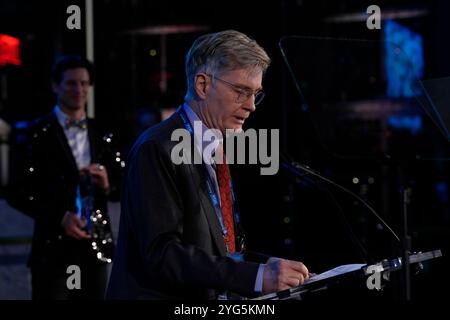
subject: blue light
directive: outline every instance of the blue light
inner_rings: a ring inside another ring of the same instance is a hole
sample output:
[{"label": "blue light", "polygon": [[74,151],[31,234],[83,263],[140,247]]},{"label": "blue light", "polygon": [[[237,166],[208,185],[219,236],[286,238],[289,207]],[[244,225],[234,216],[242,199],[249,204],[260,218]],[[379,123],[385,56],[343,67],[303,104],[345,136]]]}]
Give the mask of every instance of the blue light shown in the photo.
[{"label": "blue light", "polygon": [[388,125],[394,128],[406,130],[410,131],[413,135],[417,134],[422,128],[422,120],[421,116],[417,115],[413,116],[397,115],[393,115],[388,118]]},{"label": "blue light", "polygon": [[413,97],[418,95],[418,80],[423,77],[424,71],[423,45],[422,36],[412,31],[408,28],[393,21],[387,20],[384,27],[384,34],[386,43],[385,48],[385,71],[387,83],[387,96],[396,98],[401,97]]},{"label": "blue light", "polygon": [[437,182],[435,185],[435,187],[437,195],[438,198],[441,203],[448,203],[449,201],[449,196],[448,183],[444,181],[440,181],[442,182]]}]

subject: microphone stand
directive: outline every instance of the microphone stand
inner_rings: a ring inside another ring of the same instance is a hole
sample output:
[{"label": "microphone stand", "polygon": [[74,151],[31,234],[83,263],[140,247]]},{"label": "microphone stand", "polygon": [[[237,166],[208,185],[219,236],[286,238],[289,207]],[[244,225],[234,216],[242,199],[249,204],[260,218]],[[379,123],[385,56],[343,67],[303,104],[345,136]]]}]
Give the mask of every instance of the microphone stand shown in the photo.
[{"label": "microphone stand", "polygon": [[[392,163],[396,168],[401,200],[401,222],[400,220],[402,234],[400,250],[400,254],[402,258],[401,281],[401,293],[405,301],[411,301],[411,266],[410,257],[412,249],[412,240],[408,230],[408,220],[409,206],[411,202],[411,195],[412,191],[407,180],[407,176],[405,172],[406,168],[405,159],[399,157],[399,160]],[[419,270],[424,267],[420,263],[418,266]]]},{"label": "microphone stand", "polygon": [[392,229],[370,205],[359,196],[350,190],[331,180],[323,176],[309,167],[295,162],[290,163],[284,162],[281,165],[285,168],[294,173],[300,177],[304,176],[306,174],[301,174],[300,171],[302,171],[309,175],[313,176],[326,183],[333,186],[342,191],[343,191],[359,201],[361,203],[370,211],[385,228],[389,230],[389,231],[399,244],[401,243],[400,239],[396,233]]},{"label": "microphone stand", "polygon": [[411,300],[411,286],[410,263],[409,258],[411,251],[411,238],[408,233],[408,218],[407,220],[408,212],[408,206],[410,202],[410,195],[411,191],[408,187],[403,190],[403,256],[402,260],[403,268],[404,293],[404,298],[407,302]]},{"label": "microphone stand", "polygon": [[[403,283],[403,296],[406,301],[411,301],[411,286],[410,263],[409,259],[411,251],[411,238],[408,234],[408,206],[411,200],[410,198],[411,192],[410,188],[405,188],[402,180],[402,202],[403,206],[402,210],[403,236],[401,241],[397,234],[392,229],[370,205],[359,196],[350,190],[331,180],[323,176],[319,173],[309,167],[290,160],[282,162],[281,166],[300,178],[306,175],[312,176],[350,195],[364,205],[376,218],[390,233],[394,237],[402,251]],[[288,158],[285,154],[282,158]]]},{"label": "microphone stand", "polygon": [[402,291],[403,297],[405,301],[411,301],[411,279],[410,264],[409,257],[411,253],[411,237],[408,232],[408,208],[411,201],[411,189],[408,185],[405,173],[401,164],[397,164],[398,176],[400,186],[402,203],[401,201],[402,209],[401,219],[402,231],[402,267],[403,265],[402,274],[403,289]]}]

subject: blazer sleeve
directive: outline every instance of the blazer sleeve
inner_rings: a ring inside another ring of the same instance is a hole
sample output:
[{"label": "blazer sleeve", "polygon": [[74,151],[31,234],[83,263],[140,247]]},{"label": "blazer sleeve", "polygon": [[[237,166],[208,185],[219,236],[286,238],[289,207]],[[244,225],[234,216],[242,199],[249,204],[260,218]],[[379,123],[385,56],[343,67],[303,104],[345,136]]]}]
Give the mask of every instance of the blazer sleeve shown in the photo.
[{"label": "blazer sleeve", "polygon": [[99,143],[101,144],[101,150],[98,161],[106,166],[108,172],[108,176],[110,187],[109,192],[107,196],[107,200],[114,202],[120,201],[121,191],[121,187],[123,180],[126,165],[125,160],[119,147],[119,144],[117,136],[110,132],[102,135]]},{"label": "blazer sleeve", "polygon": [[61,232],[61,222],[65,212],[56,208],[53,201],[42,195],[42,185],[48,178],[42,168],[42,164],[37,160],[36,153],[41,146],[33,142],[32,135],[34,131],[31,129],[21,129],[14,132],[11,139],[9,179],[6,198],[8,204],[23,213],[29,216],[39,223],[40,227],[45,229],[51,232],[51,234],[56,234]]},{"label": "blazer sleeve", "polygon": [[228,257],[210,255],[206,251],[183,240],[183,221],[184,211],[182,198],[178,187],[176,170],[170,159],[170,155],[155,141],[148,141],[136,148],[133,152],[129,162],[128,173],[125,183],[123,213],[128,221],[132,233],[139,245],[139,253],[143,260],[150,277],[157,274],[161,281],[165,281],[168,285],[205,287],[221,290],[227,289],[242,295],[250,296],[254,294],[254,287],[259,264],[252,262],[238,262]]},{"label": "blazer sleeve", "polygon": [[6,199],[9,205],[34,219],[37,217],[39,210],[36,200],[34,188],[36,184],[36,172],[36,167],[33,155],[33,149],[30,137],[31,135],[28,129],[14,129],[10,139],[9,168],[9,179]]}]

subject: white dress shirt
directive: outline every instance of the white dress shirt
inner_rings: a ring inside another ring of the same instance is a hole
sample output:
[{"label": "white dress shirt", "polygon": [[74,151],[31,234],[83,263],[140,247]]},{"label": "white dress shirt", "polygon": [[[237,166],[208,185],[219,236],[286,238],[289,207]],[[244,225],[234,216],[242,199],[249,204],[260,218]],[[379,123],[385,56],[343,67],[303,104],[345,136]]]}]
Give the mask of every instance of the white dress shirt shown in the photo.
[{"label": "white dress shirt", "polygon": [[90,165],[91,161],[90,145],[88,135],[87,129],[75,127],[66,128],[66,121],[71,120],[68,115],[64,113],[58,105],[54,109],[55,114],[59,123],[63,129],[69,145],[71,149],[77,165],[78,169],[81,169]]}]

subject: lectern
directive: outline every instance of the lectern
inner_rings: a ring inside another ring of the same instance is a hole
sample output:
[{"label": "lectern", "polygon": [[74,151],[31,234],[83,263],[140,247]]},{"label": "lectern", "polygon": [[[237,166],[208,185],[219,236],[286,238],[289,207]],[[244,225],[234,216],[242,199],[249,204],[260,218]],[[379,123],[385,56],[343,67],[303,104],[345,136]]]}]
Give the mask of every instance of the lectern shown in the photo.
[{"label": "lectern", "polygon": [[[381,282],[389,280],[390,273],[401,270],[403,265],[402,260],[402,256],[391,260],[386,259],[371,265],[367,264],[359,264],[343,265],[312,277],[302,285],[297,287],[261,296],[251,300],[301,300],[310,294],[318,291],[325,290],[330,286],[344,284],[356,281],[360,283],[365,282],[368,290],[381,290]],[[414,265],[421,269],[421,263],[425,261],[434,259],[443,256],[440,249],[421,253],[417,253],[409,255],[409,263],[412,267]]]}]

